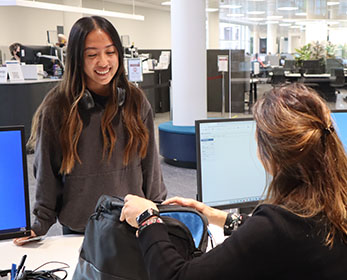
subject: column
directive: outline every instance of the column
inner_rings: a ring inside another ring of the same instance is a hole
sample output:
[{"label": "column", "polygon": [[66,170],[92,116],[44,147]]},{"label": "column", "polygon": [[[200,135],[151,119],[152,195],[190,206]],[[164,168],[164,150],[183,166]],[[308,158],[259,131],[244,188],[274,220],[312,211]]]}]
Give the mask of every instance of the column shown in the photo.
[{"label": "column", "polygon": [[277,24],[275,24],[271,23],[267,24],[267,53],[275,54],[278,52],[277,49],[277,45],[276,41],[277,37]]},{"label": "column", "polygon": [[206,60],[206,21],[205,0],[172,0],[171,5],[172,67],[172,79],[173,125],[178,126],[194,126],[196,119],[203,119],[207,117],[207,94],[206,77],[207,73]]},{"label": "column", "polygon": [[258,53],[260,52],[259,47],[259,38],[260,40],[258,26],[256,25],[254,25],[253,30],[253,53],[256,54],[254,53]]}]

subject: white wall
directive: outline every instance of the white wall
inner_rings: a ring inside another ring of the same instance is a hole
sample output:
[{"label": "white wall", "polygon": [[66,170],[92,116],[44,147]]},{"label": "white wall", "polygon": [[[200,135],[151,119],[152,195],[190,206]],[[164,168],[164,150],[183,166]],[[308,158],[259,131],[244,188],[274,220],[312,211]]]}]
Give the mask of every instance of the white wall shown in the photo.
[{"label": "white wall", "polygon": [[[14,42],[18,42],[28,45],[45,45],[47,42],[46,30],[56,30],[56,25],[63,25],[65,34],[68,34],[73,24],[82,14],[79,14],[20,7],[0,7],[0,46],[8,46]],[[135,43],[138,48],[155,49],[164,49],[171,48],[170,16],[170,12],[166,11],[143,8],[136,8],[135,13],[146,16],[144,21],[129,20],[107,17],[113,23],[120,35],[130,35],[130,41]],[[106,9],[123,12],[132,13],[132,8],[123,5],[108,3]],[[90,6],[94,5],[100,9],[100,1],[90,0],[86,3]],[[71,0],[68,5],[72,5]],[[86,1],[87,0],[83,0],[83,5]],[[99,7],[95,5],[99,3]]]}]

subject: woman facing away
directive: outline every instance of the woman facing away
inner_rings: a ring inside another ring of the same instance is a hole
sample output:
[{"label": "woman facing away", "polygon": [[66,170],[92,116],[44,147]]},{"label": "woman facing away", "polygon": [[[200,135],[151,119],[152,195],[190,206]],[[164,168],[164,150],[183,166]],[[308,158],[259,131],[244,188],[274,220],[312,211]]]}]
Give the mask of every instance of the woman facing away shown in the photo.
[{"label": "woman facing away", "polygon": [[[162,177],[154,135],[153,114],[150,105],[142,91],[127,80],[123,61],[123,48],[117,31],[109,21],[101,17],[94,16],[80,18],[72,27],[68,41],[65,73],[62,80],[56,88],[49,92],[35,114],[29,144],[35,148],[34,174],[37,180],[36,201],[33,211],[35,218],[32,228],[32,236],[45,234],[58,218],[63,227],[63,233],[83,232],[89,217],[93,213],[98,198],[103,194],[113,195],[123,197],[129,193],[159,201],[165,199],[167,192]],[[14,242],[19,245],[19,239]]]},{"label": "woman facing away", "polygon": [[[254,105],[253,112],[257,127],[256,132],[259,157],[266,170],[273,178],[268,188],[265,201],[258,206],[250,217],[220,245],[201,256],[190,261],[182,259],[169,240],[165,225],[159,217],[153,216],[137,224],[135,218],[151,208],[157,210],[156,205],[152,202],[133,195],[126,196],[121,219],[138,228],[138,239],[151,280],[156,279],[200,279],[326,279],[341,280],[347,278],[347,159],[345,150],[336,132],[327,106],[317,93],[301,84],[294,84],[273,89]],[[175,197],[167,200],[165,204],[174,203],[193,207],[205,214],[211,224],[216,224],[228,231],[230,225],[234,222],[232,216],[220,210],[214,209],[194,200]]]}]

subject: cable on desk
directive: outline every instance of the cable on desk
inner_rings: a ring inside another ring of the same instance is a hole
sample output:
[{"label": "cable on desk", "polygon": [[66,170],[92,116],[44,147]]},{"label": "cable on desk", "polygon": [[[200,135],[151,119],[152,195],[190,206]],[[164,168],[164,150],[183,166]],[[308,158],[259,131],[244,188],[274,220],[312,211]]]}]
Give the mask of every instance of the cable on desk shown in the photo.
[{"label": "cable on desk", "polygon": [[[22,273],[17,279],[20,280],[34,280],[32,279],[41,280],[64,280],[68,276],[68,272],[64,269],[71,267],[69,265],[63,262],[55,261],[51,261],[43,264],[33,270],[27,270]],[[63,266],[55,269],[47,270],[38,270],[41,268],[49,264],[62,264]],[[60,277],[54,274],[58,272],[63,272],[64,274],[63,278]]]}]

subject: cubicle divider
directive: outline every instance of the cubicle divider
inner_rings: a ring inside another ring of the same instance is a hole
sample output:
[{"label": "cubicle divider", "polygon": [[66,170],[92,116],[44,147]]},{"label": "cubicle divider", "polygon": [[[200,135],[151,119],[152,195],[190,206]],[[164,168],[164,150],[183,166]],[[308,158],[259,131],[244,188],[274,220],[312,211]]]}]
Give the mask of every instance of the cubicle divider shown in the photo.
[{"label": "cubicle divider", "polygon": [[[144,91],[148,99],[152,106],[153,112],[157,113],[161,113],[170,111],[170,82],[172,78],[171,69],[171,54],[170,56],[170,61],[168,69],[157,69],[151,70],[151,73],[144,74],[144,81],[141,83],[139,83],[140,88]],[[149,54],[152,59],[156,59],[158,62],[162,51],[168,51],[171,53],[171,50],[163,49],[142,49],[137,51],[140,54]]]},{"label": "cubicle divider", "polygon": [[[229,112],[229,84],[231,84],[231,112],[244,112],[245,108],[245,92],[249,91],[250,77],[250,62],[246,60],[245,54],[244,50],[225,50],[211,49],[207,51],[207,97],[208,111],[215,112],[222,112],[222,73],[218,72],[217,59],[219,55],[231,55],[231,59],[229,59],[229,64],[231,60],[231,65],[228,66],[228,70],[225,74],[224,84],[225,92],[225,112]],[[229,83],[229,79],[231,76],[231,83]],[[231,69],[231,75],[228,74]]]}]

